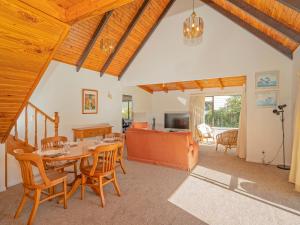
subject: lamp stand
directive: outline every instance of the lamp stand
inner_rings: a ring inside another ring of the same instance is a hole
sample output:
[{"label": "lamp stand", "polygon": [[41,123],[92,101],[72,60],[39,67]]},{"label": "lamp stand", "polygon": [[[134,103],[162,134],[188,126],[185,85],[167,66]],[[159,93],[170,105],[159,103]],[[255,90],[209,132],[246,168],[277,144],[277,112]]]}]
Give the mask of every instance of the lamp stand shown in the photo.
[{"label": "lamp stand", "polygon": [[282,110],[278,112],[281,113],[281,117],[282,129],[282,136],[283,140],[282,144],[283,148],[283,164],[280,164],[276,166],[280,169],[286,170],[290,170],[290,166],[286,165],[285,162],[285,137],[284,122],[284,110]]}]

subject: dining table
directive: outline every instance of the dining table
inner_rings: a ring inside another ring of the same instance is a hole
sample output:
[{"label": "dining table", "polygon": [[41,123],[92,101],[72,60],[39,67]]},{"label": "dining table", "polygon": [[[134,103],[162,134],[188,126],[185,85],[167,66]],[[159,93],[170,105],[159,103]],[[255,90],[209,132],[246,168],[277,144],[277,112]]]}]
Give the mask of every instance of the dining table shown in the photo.
[{"label": "dining table", "polygon": [[[93,154],[93,150],[94,150],[99,146],[107,145],[116,143],[120,145],[124,144],[120,140],[116,139],[114,140],[110,139],[106,141],[105,140],[105,139],[100,141],[98,140],[86,140],[86,139],[79,142],[71,142],[66,145],[68,145],[67,150],[64,144],[64,147],[46,151],[39,150],[35,152],[40,155],[41,155],[43,162],[48,163],[53,163],[61,161],[68,161],[70,160],[79,162],[80,161],[85,158],[87,158]],[[67,195],[67,199],[68,199],[77,191],[81,184],[81,174],[78,174],[74,180],[71,184],[71,187],[69,191],[68,189]],[[59,203],[63,203],[63,199],[62,198],[59,202]]]}]

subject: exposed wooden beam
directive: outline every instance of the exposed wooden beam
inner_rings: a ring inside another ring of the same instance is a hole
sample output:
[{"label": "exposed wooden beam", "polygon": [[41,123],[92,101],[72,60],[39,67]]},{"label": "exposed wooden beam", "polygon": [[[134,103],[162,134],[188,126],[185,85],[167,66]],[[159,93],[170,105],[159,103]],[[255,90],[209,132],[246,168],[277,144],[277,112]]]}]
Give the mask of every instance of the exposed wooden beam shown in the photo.
[{"label": "exposed wooden beam", "polygon": [[128,62],[123,69],[120,74],[118,79],[120,80],[123,76],[124,74],[132,63],[138,54],[144,46],[145,44],[151,36],[158,26],[162,20],[169,10],[176,0],[170,0],[166,7],[163,11],[162,13],[156,22],[148,33],[139,46],[135,52],[131,57]]},{"label": "exposed wooden beam", "polygon": [[224,89],[224,85],[222,79],[220,78],[218,78],[219,85],[221,89]]},{"label": "exposed wooden beam", "polygon": [[261,31],[255,28],[237,16],[236,16],[223,8],[222,7],[211,0],[201,0],[214,9],[229,19],[245,29],[260,39],[274,48],[286,56],[291,59],[293,58],[293,54],[292,50],[276,41],[272,38]]},{"label": "exposed wooden beam", "polygon": [[277,0],[280,2],[293,9],[299,12],[300,12],[300,1],[298,0]]},{"label": "exposed wooden beam", "polygon": [[185,89],[183,85],[181,84],[183,83],[177,82],[176,81],[176,85],[177,89],[181,90],[183,93]]},{"label": "exposed wooden beam", "polygon": [[153,94],[153,91],[149,86],[145,85],[141,85],[137,86],[139,87],[147,92],[151,94]]},{"label": "exposed wooden beam", "polygon": [[202,92],[203,90],[204,89],[202,84],[201,81],[196,80],[194,81],[195,83]]},{"label": "exposed wooden beam", "polygon": [[80,70],[86,59],[91,51],[97,40],[104,28],[112,14],[112,11],[108,11],[110,12],[105,13],[101,20],[92,37],[90,41],[83,52],[77,64],[77,69],[76,67],[77,72]]},{"label": "exposed wooden beam", "polygon": [[113,10],[126,4],[133,2],[135,0],[100,0],[102,1],[96,0],[82,0],[84,1],[79,1],[75,4],[66,10],[66,16],[67,22],[72,23],[93,16],[100,15]]},{"label": "exposed wooden beam", "polygon": [[300,33],[292,29],[291,29],[278,21],[267,15],[262,12],[244,1],[236,0],[228,0],[229,2],[242,10],[246,12],[260,21],[276,30],[291,39],[298,43],[300,43]]},{"label": "exposed wooden beam", "polygon": [[124,33],[115,47],[113,51],[109,56],[103,65],[100,71],[100,76],[101,78],[111,63],[118,52],[121,48],[127,38],[140,18],[143,14],[150,2],[150,0],[144,0],[143,4],[141,6],[134,17]]}]

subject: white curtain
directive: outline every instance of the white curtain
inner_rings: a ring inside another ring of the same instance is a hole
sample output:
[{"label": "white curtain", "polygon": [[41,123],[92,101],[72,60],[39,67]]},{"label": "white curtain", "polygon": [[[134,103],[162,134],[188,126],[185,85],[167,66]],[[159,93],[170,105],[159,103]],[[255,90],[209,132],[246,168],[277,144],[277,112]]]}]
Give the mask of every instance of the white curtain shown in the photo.
[{"label": "white curtain", "polygon": [[295,113],[294,126],[294,134],[292,160],[290,173],[289,177],[289,181],[293,183],[295,183],[295,190],[300,192],[300,93],[299,89],[300,85],[300,79],[298,76],[298,91],[296,99]]},{"label": "white curtain", "polygon": [[204,114],[205,100],[205,96],[200,94],[198,95],[191,95],[189,101],[190,119],[190,128],[192,132],[194,140],[198,141],[199,137],[197,129],[197,126],[202,123],[204,123]]},{"label": "white curtain", "polygon": [[247,132],[247,113],[246,94],[246,88],[244,85],[243,91],[241,97],[241,108],[239,122],[239,128],[237,144],[237,154],[239,158],[245,159],[246,157],[246,144],[247,137],[246,139]]}]

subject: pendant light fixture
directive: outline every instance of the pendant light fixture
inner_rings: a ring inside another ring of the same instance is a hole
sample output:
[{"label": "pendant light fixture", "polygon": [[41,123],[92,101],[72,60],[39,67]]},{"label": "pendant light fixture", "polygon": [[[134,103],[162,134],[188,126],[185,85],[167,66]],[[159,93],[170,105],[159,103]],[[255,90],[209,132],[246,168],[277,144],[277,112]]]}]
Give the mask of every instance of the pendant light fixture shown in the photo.
[{"label": "pendant light fixture", "polygon": [[184,21],[183,28],[183,34],[185,38],[190,40],[199,38],[202,36],[204,27],[203,19],[196,14],[194,10],[194,0],[193,1],[193,11],[190,17],[189,17]]}]

